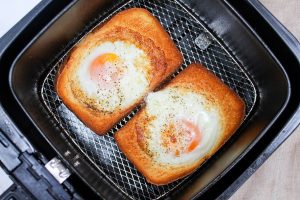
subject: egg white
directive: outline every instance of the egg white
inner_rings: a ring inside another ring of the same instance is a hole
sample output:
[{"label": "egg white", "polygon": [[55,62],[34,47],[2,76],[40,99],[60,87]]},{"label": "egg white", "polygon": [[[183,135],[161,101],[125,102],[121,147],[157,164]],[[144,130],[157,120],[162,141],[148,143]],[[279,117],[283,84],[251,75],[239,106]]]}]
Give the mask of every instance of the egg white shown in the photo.
[{"label": "egg white", "polygon": [[[103,111],[113,112],[117,109],[125,109],[133,104],[145,94],[149,86],[149,81],[147,78],[147,73],[150,73],[146,70],[150,63],[150,62],[144,51],[140,49],[133,44],[121,41],[109,42],[109,41],[103,43],[89,51],[87,55],[82,59],[76,73],[80,88],[87,96],[89,98],[96,100],[98,108]],[[107,53],[114,53],[122,60],[125,73],[119,81],[117,85],[108,89],[100,86],[91,79],[89,72],[90,63],[100,55],[104,54]],[[139,66],[136,66],[137,62]]]},{"label": "egg white", "polygon": [[[211,105],[208,105],[204,96],[192,92],[182,91],[177,88],[168,88],[158,92],[150,93],[146,99],[146,111],[148,116],[155,116],[154,120],[149,121],[147,131],[149,131],[147,139],[147,148],[152,154],[154,159],[159,162],[174,165],[192,163],[198,160],[207,154],[214,145],[215,145],[221,129],[220,115],[217,108]],[[185,119],[193,122],[199,129],[202,134],[202,138],[200,144],[192,151],[188,153],[183,153],[177,156],[167,151],[165,147],[162,144],[162,139],[161,134],[164,129],[165,125],[177,118]]]}]

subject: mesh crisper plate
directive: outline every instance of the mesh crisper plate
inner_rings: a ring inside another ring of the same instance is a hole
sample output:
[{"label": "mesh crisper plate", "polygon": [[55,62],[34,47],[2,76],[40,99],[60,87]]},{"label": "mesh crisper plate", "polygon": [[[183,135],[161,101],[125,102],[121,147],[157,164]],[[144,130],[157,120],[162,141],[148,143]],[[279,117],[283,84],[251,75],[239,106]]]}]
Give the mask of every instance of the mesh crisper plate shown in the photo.
[{"label": "mesh crisper plate", "polygon": [[[112,135],[129,120],[137,111],[137,109],[124,119],[113,129],[105,136],[98,136],[85,126],[61,101],[56,93],[54,85],[55,77],[63,59],[62,57],[52,68],[44,81],[42,85],[41,92],[42,98],[46,106],[60,125],[62,129],[86,156],[89,159],[93,162],[100,172],[125,194],[129,197],[135,199],[156,199],[165,195],[181,184],[184,180],[180,180],[165,186],[157,186],[147,183],[144,177],[138,173],[134,166],[130,163],[118,148]],[[132,0],[124,4],[110,13],[112,15],[121,10],[133,7],[142,7],[148,9],[152,14],[156,16],[177,45],[184,56],[184,62],[181,68],[174,75],[178,73],[189,64],[195,62],[200,62],[213,72],[242,97],[246,103],[246,114],[248,115],[254,105],[256,98],[256,91],[251,81],[240,66],[210,32],[198,21],[182,6],[180,2],[163,0],[159,1],[137,0]],[[99,19],[100,24],[105,19]]]}]

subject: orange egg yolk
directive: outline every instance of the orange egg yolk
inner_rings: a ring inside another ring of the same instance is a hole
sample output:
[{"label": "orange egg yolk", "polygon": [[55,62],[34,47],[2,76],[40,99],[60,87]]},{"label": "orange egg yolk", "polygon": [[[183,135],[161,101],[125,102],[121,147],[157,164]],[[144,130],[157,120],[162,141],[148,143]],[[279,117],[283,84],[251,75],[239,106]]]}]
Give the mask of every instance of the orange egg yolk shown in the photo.
[{"label": "orange egg yolk", "polygon": [[186,150],[186,152],[190,152],[194,150],[199,144],[201,141],[202,135],[197,125],[196,125],[190,121],[186,120],[182,120],[185,132],[185,134],[187,134],[190,139],[190,142]]},{"label": "orange egg yolk", "polygon": [[121,60],[118,55],[117,55],[113,53],[105,53],[95,58],[92,62],[89,68],[89,70],[90,76],[93,82],[100,84],[98,85],[105,86],[111,85],[114,83],[118,82],[123,72],[123,70],[120,66],[122,65]]},{"label": "orange egg yolk", "polygon": [[177,123],[171,123],[166,130],[162,134],[162,140],[163,140],[162,144],[167,150],[168,151],[174,153],[175,156],[179,156],[183,153],[189,153],[193,151],[200,143],[202,138],[202,135],[200,130],[199,127],[192,122],[188,120],[182,119],[184,120],[177,121]]}]

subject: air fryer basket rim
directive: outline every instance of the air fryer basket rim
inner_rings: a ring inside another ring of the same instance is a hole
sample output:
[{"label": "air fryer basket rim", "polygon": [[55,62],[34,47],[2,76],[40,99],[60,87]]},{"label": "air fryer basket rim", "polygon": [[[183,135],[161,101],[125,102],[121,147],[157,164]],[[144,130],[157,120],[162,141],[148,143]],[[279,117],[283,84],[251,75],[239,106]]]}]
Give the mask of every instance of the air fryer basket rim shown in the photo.
[{"label": "air fryer basket rim", "polygon": [[[283,106],[281,110],[285,108]],[[276,119],[279,114],[275,117]],[[275,120],[274,118],[273,122]],[[279,113],[281,112],[280,110]],[[17,59],[16,60],[17,62]],[[20,103],[21,103],[21,102],[20,101]]]},{"label": "air fryer basket rim", "polygon": [[[290,130],[290,132],[294,129],[292,128],[296,128],[295,127],[299,122],[299,120],[294,120],[293,123],[294,124]],[[3,47],[5,47],[5,44],[4,46],[2,42],[2,45],[0,42],[0,46]],[[295,117],[298,112],[299,115],[299,109],[297,113],[295,110]],[[4,48],[2,49],[3,51],[4,53]],[[9,39],[12,40],[12,39],[13,38]],[[285,134],[288,135],[290,134]],[[9,38],[8,36],[7,38]]]},{"label": "air fryer basket rim", "polygon": [[[16,59],[14,64],[12,65],[16,65],[15,64],[18,60],[20,56],[21,58],[22,54],[23,53],[19,54],[19,55]],[[11,77],[13,73],[13,70],[11,70],[10,75]],[[17,95],[14,93],[15,98],[18,100]],[[18,101],[21,106],[22,102],[20,101]],[[32,119],[31,121],[34,123],[34,122]],[[219,175],[218,177],[220,177]],[[213,180],[212,182],[214,182]],[[211,185],[210,183],[209,185]],[[25,50],[24,49],[24,51],[25,51]],[[13,85],[12,86],[13,88]],[[251,109],[252,109],[252,108],[251,107]],[[25,112],[26,112],[26,111],[25,110]],[[27,113],[28,113],[28,112],[27,111]],[[29,116],[28,115],[28,117],[29,117]]]},{"label": "air fryer basket rim", "polygon": [[[270,123],[270,126],[272,123],[277,117],[284,108],[285,106],[282,107],[282,109],[279,111],[279,113],[275,116],[274,120],[272,120],[272,122]],[[238,160],[241,156],[238,157]],[[18,59],[16,59],[16,63]],[[219,177],[221,177],[223,173]],[[285,102],[286,105],[287,101]],[[255,141],[258,141],[256,140],[254,141],[255,144]],[[21,104],[21,102],[19,102]],[[34,123],[34,121],[32,121]],[[13,74],[11,73],[11,74]],[[21,55],[21,54],[20,54]],[[11,71],[12,72],[12,71]],[[28,116],[29,117],[29,116]],[[230,165],[231,166],[231,165]],[[226,171],[227,171],[227,170]]]}]

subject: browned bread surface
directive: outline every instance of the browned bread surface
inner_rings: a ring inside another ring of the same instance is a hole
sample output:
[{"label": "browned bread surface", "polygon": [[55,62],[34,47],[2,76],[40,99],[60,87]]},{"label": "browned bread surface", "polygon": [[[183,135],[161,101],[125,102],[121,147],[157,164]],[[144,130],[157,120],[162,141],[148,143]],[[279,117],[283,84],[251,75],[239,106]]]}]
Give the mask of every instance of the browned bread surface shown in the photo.
[{"label": "browned bread surface", "polygon": [[[72,50],[59,72],[56,83],[56,89],[58,94],[66,106],[84,123],[92,130],[96,133],[100,135],[104,134],[129,112],[140,103],[145,95],[156,87],[182,63],[182,56],[169,36],[164,30],[156,18],[151,15],[146,9],[134,8],[120,12],[114,16],[102,26],[90,33],[78,44]],[[109,41],[113,42],[119,40],[133,44],[144,51],[150,60],[150,66],[146,70],[150,71],[147,78],[150,82],[149,88],[141,98],[136,99],[135,103],[124,109],[117,109],[113,112],[104,112],[95,108],[93,100],[86,98],[84,92],[82,92],[78,86],[75,73],[80,64],[80,60],[86,56],[89,49],[93,49],[98,45],[104,42]]]},{"label": "browned bread surface", "polygon": [[245,106],[241,98],[213,74],[199,64],[191,64],[177,76],[167,84],[164,88],[175,87],[187,89],[205,96],[210,102],[218,107],[221,115],[222,127],[221,132],[215,144],[205,156],[192,163],[178,166],[159,163],[154,161],[151,156],[143,150],[138,140],[140,140],[137,127],[136,125],[142,120],[143,120],[146,114],[145,107],[141,109],[137,115],[135,116],[120,130],[114,136],[119,147],[126,156],[146,178],[148,182],[158,185],[164,185],[190,174],[198,168],[203,162],[214,154],[229,138],[237,129],[242,122],[245,114]]}]

